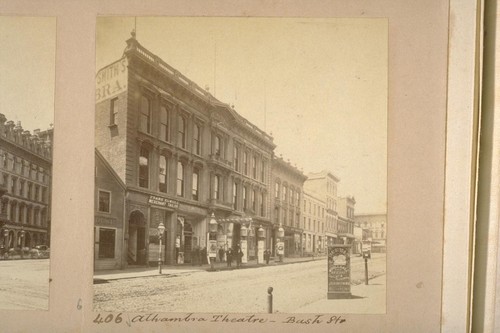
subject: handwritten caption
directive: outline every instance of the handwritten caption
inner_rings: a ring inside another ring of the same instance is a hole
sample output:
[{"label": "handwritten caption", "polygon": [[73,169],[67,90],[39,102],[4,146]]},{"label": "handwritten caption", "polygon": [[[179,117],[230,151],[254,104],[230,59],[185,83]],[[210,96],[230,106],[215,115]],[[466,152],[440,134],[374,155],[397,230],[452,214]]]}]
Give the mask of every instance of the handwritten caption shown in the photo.
[{"label": "handwritten caption", "polygon": [[240,316],[231,314],[203,315],[196,315],[192,313],[180,316],[171,316],[155,313],[136,315],[131,316],[127,314],[120,313],[116,314],[111,313],[105,314],[98,313],[93,322],[96,324],[125,324],[130,327],[134,325],[146,323],[170,323],[174,322],[183,323],[198,323],[202,322],[211,323],[237,323],[258,324],[273,323],[307,325],[315,325],[320,324],[335,325],[345,323],[346,319],[338,315],[313,315],[309,317],[299,316],[301,317],[292,316],[288,316],[284,318],[272,318],[260,316],[253,314]]}]

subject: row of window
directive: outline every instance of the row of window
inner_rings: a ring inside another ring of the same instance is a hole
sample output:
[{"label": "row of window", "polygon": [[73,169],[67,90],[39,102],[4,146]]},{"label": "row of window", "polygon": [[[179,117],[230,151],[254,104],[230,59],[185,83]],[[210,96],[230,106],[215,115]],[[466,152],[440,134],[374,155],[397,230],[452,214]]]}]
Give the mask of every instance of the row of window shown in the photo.
[{"label": "row of window", "polygon": [[[158,112],[153,112],[152,98],[142,94],[140,99],[139,108],[139,131],[157,137],[161,140],[167,142],[174,142],[179,147],[183,149],[188,149],[188,132],[189,118],[184,114],[179,114],[174,118],[173,113],[173,105],[165,101],[161,103]],[[197,155],[201,155],[201,148],[202,128],[200,123],[194,122],[192,129],[192,152]],[[114,126],[118,124],[119,111],[118,102],[118,98],[111,99],[110,112],[110,125]],[[176,123],[174,127],[173,122],[175,119]]]},{"label": "row of window", "polygon": [[276,206],[274,208],[274,222],[277,224],[282,223],[282,225],[286,226],[290,226],[298,228],[300,228],[300,212],[295,212],[291,210],[290,210]]},{"label": "row of window", "polygon": [[303,217],[303,229],[308,231],[315,232],[319,232],[323,233],[324,231],[324,222],[322,222],[318,220],[312,220],[312,225],[311,222],[311,218],[309,218]]},{"label": "row of window", "polygon": [[29,200],[44,203],[48,203],[47,191],[47,187],[32,182],[23,178],[15,177],[4,173],[2,176],[2,181],[4,186],[8,189],[8,194],[18,196]]},{"label": "row of window", "polygon": [[334,196],[337,196],[337,188],[334,182],[327,181],[327,193],[328,193]]},{"label": "row of window", "polygon": [[[173,115],[172,114],[173,106],[166,102],[160,105],[158,119],[158,130],[153,129],[153,117],[154,115],[151,101],[149,97],[142,95],[140,105],[139,131],[158,137],[161,141],[172,142],[174,136],[171,132]],[[176,124],[175,128],[176,146],[185,149],[190,149],[192,153],[199,156],[202,155],[202,142],[203,126],[201,121],[194,121],[190,122],[190,118],[184,114],[180,113],[175,117]],[[236,171],[260,181],[265,182],[266,162],[261,157],[259,164],[257,155],[242,147],[235,142],[233,153],[233,167]],[[213,132],[211,135],[211,154],[226,161],[227,139],[223,134]],[[117,102],[116,98],[111,101],[111,118],[112,124],[116,124],[116,118],[118,113]],[[191,142],[187,141],[191,135]],[[187,147],[189,143],[192,147]]]},{"label": "row of window", "polygon": [[330,209],[334,211],[337,211],[337,204],[336,200],[327,197],[327,200],[326,205],[327,209]]},{"label": "row of window", "polygon": [[[232,202],[236,210],[252,208],[254,212],[259,213],[263,216],[264,212],[264,203],[263,194],[258,194],[256,190],[251,190],[244,186],[240,189],[238,183],[233,183],[233,198]],[[150,157],[150,150],[143,144],[140,150],[139,161],[138,186],[150,189],[150,176],[151,172]],[[160,155],[158,161],[158,191],[164,193],[168,193],[168,184],[171,178],[168,172],[169,161],[166,156]],[[189,197],[186,194],[186,179],[187,175],[185,165],[182,161],[178,161],[176,168],[176,195],[182,197]],[[224,188],[224,180],[221,175],[215,174],[211,187],[211,198],[219,200],[224,200],[228,198],[223,198]],[[200,170],[194,167],[191,174],[191,193],[190,198],[194,200],[200,200],[199,192],[200,188]],[[239,207],[237,198],[241,196],[242,207]],[[260,206],[257,208],[257,202],[260,202]]]},{"label": "row of window", "polygon": [[15,223],[16,222],[30,225],[41,226],[46,226],[46,209],[36,206],[28,205],[24,203],[20,203],[13,201],[4,200],[1,202],[0,209],[2,214],[7,216],[10,221]]},{"label": "row of window", "polygon": [[314,215],[312,216],[316,216],[324,218],[325,216],[325,211],[324,207],[321,207],[321,206],[314,203],[314,204],[310,201],[305,199],[304,202],[304,212],[309,212],[307,213]]},{"label": "row of window", "polygon": [[281,200],[284,202],[289,202],[291,205],[296,204],[298,207],[300,204],[300,191],[296,191],[293,187],[287,188],[289,187],[285,184],[281,185],[279,181],[275,181],[275,199],[280,200],[280,193],[281,195]]},{"label": "row of window", "polygon": [[0,151],[0,167],[5,170],[10,171],[19,175],[25,177],[29,178],[33,180],[45,183],[48,181],[48,177],[47,170],[45,170],[41,167],[37,166],[35,163],[31,163],[18,157],[8,153]]}]

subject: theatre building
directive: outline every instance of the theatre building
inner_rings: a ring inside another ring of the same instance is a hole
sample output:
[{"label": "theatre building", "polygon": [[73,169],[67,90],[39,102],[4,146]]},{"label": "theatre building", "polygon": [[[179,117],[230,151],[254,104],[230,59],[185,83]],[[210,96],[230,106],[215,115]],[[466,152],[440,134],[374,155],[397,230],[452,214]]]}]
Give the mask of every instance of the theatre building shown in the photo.
[{"label": "theatre building", "polygon": [[[140,45],[133,35],[127,42],[123,57],[100,70],[96,77],[96,201],[95,226],[96,269],[107,267],[125,268],[130,265],[145,265],[157,262],[159,251],[158,225],[162,222],[165,228],[161,251],[167,264],[189,263],[195,260],[193,254],[207,245],[208,225],[212,212],[218,223],[218,247],[236,247],[241,241],[241,228],[244,224],[248,231],[248,257],[256,256],[256,230],[262,226],[267,243],[272,233],[269,192],[271,175],[271,158],[275,146],[271,137],[237,113],[234,108],[220,101],[158,57]],[[106,254],[101,255],[103,246]]]},{"label": "theatre building", "polygon": [[[272,162],[272,183],[274,187],[274,192],[272,196],[273,217],[273,244],[276,244],[278,233],[280,227],[284,228],[284,234],[285,256],[302,255],[302,239],[304,236],[301,224],[301,206],[304,181],[308,178],[302,172],[281,157],[273,157]],[[271,246],[274,252],[276,246]]]},{"label": "theatre building", "polygon": [[50,245],[50,204],[52,157],[53,128],[44,131],[36,130],[32,132],[23,129],[20,122],[7,121],[5,116],[0,113],[0,246],[10,249],[30,248],[39,245]]}]

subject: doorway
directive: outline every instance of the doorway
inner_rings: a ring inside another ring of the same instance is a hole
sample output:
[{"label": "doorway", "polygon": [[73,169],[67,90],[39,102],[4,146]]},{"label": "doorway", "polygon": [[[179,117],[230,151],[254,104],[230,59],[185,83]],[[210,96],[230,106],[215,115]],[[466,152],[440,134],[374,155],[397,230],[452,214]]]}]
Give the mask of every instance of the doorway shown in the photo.
[{"label": "doorway", "polygon": [[146,233],[145,222],[145,218],[142,212],[138,211],[134,211],[130,214],[129,223],[129,233],[128,246],[127,261],[129,265],[146,265],[146,238],[145,240]]}]

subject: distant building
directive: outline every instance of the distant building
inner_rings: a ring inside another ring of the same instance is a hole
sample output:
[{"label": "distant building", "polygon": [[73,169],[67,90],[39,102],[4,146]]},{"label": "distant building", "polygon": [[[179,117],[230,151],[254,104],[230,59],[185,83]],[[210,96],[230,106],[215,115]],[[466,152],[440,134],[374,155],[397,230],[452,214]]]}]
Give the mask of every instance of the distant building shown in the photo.
[{"label": "distant building", "polygon": [[325,235],[327,244],[343,244],[343,241],[339,239],[338,232],[337,189],[340,179],[327,170],[315,173],[309,173],[307,176],[308,178],[304,184],[304,189],[310,192],[316,193],[325,204],[326,213],[325,216]]},{"label": "distant building", "polygon": [[344,197],[338,198],[338,237],[342,240],[344,244],[353,244],[355,239],[354,232],[354,218],[355,202],[356,204],[355,198],[351,196]]},{"label": "distant building", "polygon": [[8,248],[18,249],[24,247],[30,248],[36,245],[50,245],[50,213],[53,128],[44,131],[36,130],[32,132],[23,129],[20,122],[16,124],[12,121],[8,121],[4,115],[0,113],[0,192],[4,192],[0,199],[0,244]]},{"label": "distant building", "polygon": [[[302,253],[302,248],[303,229],[301,225],[301,204],[303,196],[303,186],[304,182],[307,178],[302,172],[288,162],[284,161],[281,157],[277,157],[273,156],[271,172],[272,176],[271,183],[274,189],[271,199],[273,230],[273,244],[275,244],[279,227],[283,226],[285,237],[284,241],[285,247],[285,256],[294,255],[298,255]],[[273,256],[276,247],[272,246]]]},{"label": "distant building", "polygon": [[[96,261],[101,261],[96,267],[107,267],[104,259],[125,268],[129,265],[143,265],[158,261],[158,225],[162,222],[166,226],[163,248],[166,264],[193,262],[193,254],[207,245],[208,223],[213,212],[218,223],[217,241],[220,248],[236,247],[240,243],[242,226],[249,228],[247,240],[249,257],[255,257],[257,249],[256,229],[263,227],[266,246],[270,248],[275,227],[271,222],[270,202],[271,162],[274,147],[273,138],[241,116],[229,105],[220,101],[142,46],[134,37],[129,39],[122,58],[100,70],[96,77],[96,135],[97,163],[105,170],[96,177]],[[112,208],[110,212],[99,211],[99,203],[115,199],[105,185],[115,188],[119,197],[124,196],[122,216]],[[103,247],[107,249],[106,258],[99,257]]]},{"label": "distant building", "polygon": [[387,214],[360,214],[354,216],[355,221],[356,225],[364,229],[368,230],[367,235],[368,239],[371,241],[372,247],[372,252],[386,252],[387,223]]},{"label": "distant building", "polygon": [[324,250],[327,245],[324,235],[325,227],[325,202],[323,201],[323,197],[314,192],[304,189],[303,212],[302,216],[303,220],[302,223],[304,231],[303,244],[303,250],[305,254],[317,253]]}]

